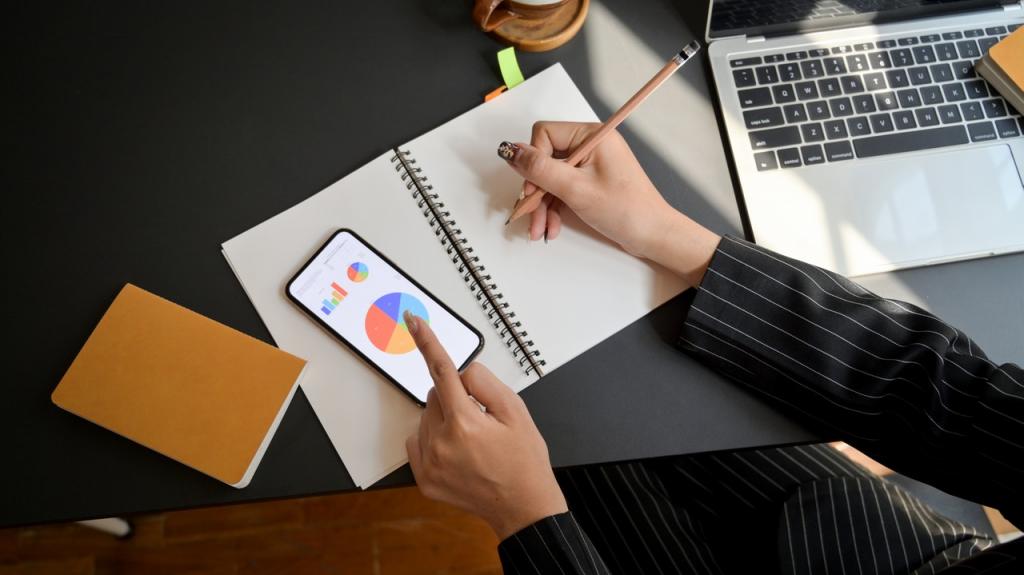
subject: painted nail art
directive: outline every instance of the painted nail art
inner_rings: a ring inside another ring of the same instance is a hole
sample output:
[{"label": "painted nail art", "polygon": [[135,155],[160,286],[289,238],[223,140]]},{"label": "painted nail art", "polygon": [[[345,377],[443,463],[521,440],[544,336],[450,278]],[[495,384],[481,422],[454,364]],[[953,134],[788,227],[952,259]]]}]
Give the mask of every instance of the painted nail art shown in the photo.
[{"label": "painted nail art", "polygon": [[497,152],[498,156],[507,161],[512,161],[517,153],[521,148],[517,145],[507,141],[503,141],[498,145]]}]

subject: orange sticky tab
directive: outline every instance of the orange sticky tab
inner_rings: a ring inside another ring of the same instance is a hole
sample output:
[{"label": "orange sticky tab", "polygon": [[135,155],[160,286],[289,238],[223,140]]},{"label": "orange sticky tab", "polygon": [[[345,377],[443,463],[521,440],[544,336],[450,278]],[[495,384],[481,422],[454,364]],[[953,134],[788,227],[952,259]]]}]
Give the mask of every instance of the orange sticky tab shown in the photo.
[{"label": "orange sticky tab", "polygon": [[484,97],[484,101],[488,102],[495,98],[508,89],[506,85],[503,85],[489,93]]}]

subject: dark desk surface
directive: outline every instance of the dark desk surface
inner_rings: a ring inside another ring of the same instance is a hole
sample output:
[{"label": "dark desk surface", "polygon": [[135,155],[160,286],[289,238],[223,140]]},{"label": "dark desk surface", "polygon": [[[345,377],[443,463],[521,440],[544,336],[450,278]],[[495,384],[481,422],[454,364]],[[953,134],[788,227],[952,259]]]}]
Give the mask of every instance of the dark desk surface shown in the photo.
[{"label": "dark desk surface", "polygon": [[[0,482],[0,526],[339,491],[354,487],[302,393],[295,397],[250,487],[237,491],[52,406],[49,394],[122,284],[129,281],[268,342],[269,335],[220,254],[220,243],[304,199],[389,148],[475,106],[499,83],[493,56],[499,45],[470,26],[468,2],[418,2],[304,3],[258,6],[246,2],[146,5],[128,2],[23,8],[9,19],[13,52],[6,131],[12,145],[5,162],[4,259],[8,273],[4,322],[17,344],[6,353],[7,376],[0,416],[6,438]],[[523,393],[559,466],[812,440],[807,431],[672,349],[683,306],[677,299],[541,381]],[[739,233],[741,224],[703,68],[692,65],[652,99],[623,132],[669,201],[721,233]],[[577,39],[555,52],[519,56],[527,76],[560,60],[602,118],[610,114],[661,62],[703,28],[703,6],[617,1],[598,2]],[[994,312],[964,326],[979,332],[1012,333]],[[942,292],[941,272],[920,272],[934,294]],[[403,468],[381,485],[407,484],[411,475]]]}]

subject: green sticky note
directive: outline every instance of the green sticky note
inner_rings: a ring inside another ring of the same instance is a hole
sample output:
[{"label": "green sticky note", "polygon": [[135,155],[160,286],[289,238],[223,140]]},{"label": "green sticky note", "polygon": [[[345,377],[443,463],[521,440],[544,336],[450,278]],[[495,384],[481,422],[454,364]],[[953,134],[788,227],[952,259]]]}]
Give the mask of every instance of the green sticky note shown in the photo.
[{"label": "green sticky note", "polygon": [[514,47],[508,47],[498,52],[497,57],[501,73],[506,86],[510,89],[525,81],[516,58]]}]

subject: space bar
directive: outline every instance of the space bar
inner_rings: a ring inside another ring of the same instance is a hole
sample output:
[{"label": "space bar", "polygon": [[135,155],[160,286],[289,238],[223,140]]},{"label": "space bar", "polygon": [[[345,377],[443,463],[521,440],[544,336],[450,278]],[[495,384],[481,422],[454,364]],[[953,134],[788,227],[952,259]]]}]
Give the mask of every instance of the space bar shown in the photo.
[{"label": "space bar", "polygon": [[961,125],[952,126],[886,135],[854,139],[853,143],[858,157],[862,158],[935,148],[968,143],[969,141],[965,127]]}]

